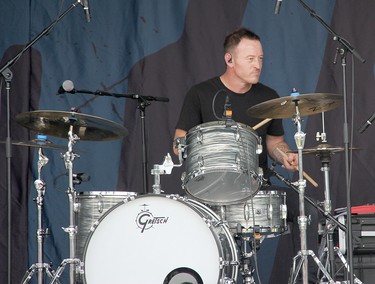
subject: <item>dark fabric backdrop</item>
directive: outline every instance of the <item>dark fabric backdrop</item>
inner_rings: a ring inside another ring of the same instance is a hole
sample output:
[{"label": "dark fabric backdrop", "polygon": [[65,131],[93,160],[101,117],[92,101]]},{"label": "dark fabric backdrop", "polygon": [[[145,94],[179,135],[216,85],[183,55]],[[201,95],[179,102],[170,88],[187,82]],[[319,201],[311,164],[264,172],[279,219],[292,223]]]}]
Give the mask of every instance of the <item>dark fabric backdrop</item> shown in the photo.
[{"label": "dark fabric backdrop", "polygon": [[[1,220],[1,252],[1,282],[6,283],[7,276],[6,269],[8,261],[7,255],[8,245],[7,233],[8,231],[8,194],[10,189],[12,197],[11,205],[12,213],[11,233],[12,251],[12,264],[14,279],[11,283],[16,283],[15,279],[20,280],[19,276],[25,274],[25,267],[28,263],[27,246],[28,231],[27,230],[28,219],[27,209],[28,189],[31,179],[31,173],[33,154],[33,150],[26,147],[15,146],[11,147],[11,166],[10,171],[11,175],[10,188],[9,188],[7,179],[8,171],[4,139],[1,144],[1,168],[2,176],[0,185],[1,189],[0,194],[0,199],[2,211],[0,220]],[[21,112],[29,111],[29,109],[37,109],[40,95],[41,81],[41,56],[39,52],[33,49],[27,51],[12,70],[14,78],[11,82],[10,105],[10,116],[12,117]],[[30,141],[30,135],[28,131],[12,120],[10,122],[10,133],[13,141]],[[1,137],[7,137],[7,131],[6,123],[7,119],[7,97],[5,87],[5,82],[3,82],[1,90],[2,95],[1,100],[1,119],[2,123],[1,132]],[[23,46],[15,45],[6,50],[1,65],[2,66],[17,54]]]},{"label": "dark fabric backdrop", "polygon": [[[169,97],[170,102],[152,102],[146,110],[148,173],[155,164],[161,164],[165,155],[170,152],[175,125],[185,92],[192,84],[221,73],[224,69],[222,54],[222,38],[234,28],[243,25],[256,31],[262,38],[265,55],[264,68],[261,80],[277,90],[281,96],[288,96],[294,86],[302,93],[327,92],[342,93],[340,62],[332,64],[337,44],[322,26],[296,1],[283,1],[280,14],[274,16],[274,1],[205,1],[193,0],[175,1],[171,0],[147,1],[136,0],[107,2],[90,0],[92,22],[86,23],[81,6],[76,7],[47,35],[34,45],[35,53],[27,54],[12,67],[14,74],[12,94],[12,118],[18,113],[35,109],[64,111],[77,106],[82,113],[105,118],[126,126],[129,132],[125,139],[111,142],[93,142],[81,141],[74,146],[81,157],[74,160],[74,172],[85,172],[91,176],[91,180],[76,187],[77,191],[120,191],[142,192],[141,118],[135,101],[108,97],[98,97],[82,94],[55,96],[57,89],[64,80],[71,79],[77,89],[102,90],[119,93],[135,93],[147,96]],[[349,40],[367,60],[365,64],[355,63],[355,95],[353,123],[354,146],[363,149],[353,152],[353,204],[373,203],[372,183],[374,175],[372,168],[372,127],[360,136],[356,130],[372,114],[374,77],[372,1],[326,1],[312,0],[306,2],[326,21],[341,35]],[[13,162],[14,226],[14,252],[13,283],[18,283],[29,266],[36,261],[36,207],[33,199],[37,195],[32,183],[36,176],[36,149],[14,149]],[[70,257],[68,235],[60,228],[69,226],[66,170],[59,151],[45,149],[49,162],[43,170],[43,177],[47,184],[44,213],[45,225],[51,232],[45,243],[45,260],[52,263],[55,269],[64,258]],[[0,53],[5,63],[11,54],[5,51],[16,44],[25,44],[56,19],[57,15],[73,4],[66,1],[48,1],[44,0],[24,1],[17,0],[0,2]],[[286,283],[292,255],[289,235],[263,241],[258,256],[258,267],[262,283]],[[331,177],[334,206],[345,206],[343,155],[337,154],[332,158]],[[4,169],[1,184],[1,252],[0,283],[6,283],[6,177]],[[326,113],[328,142],[342,147],[342,108]],[[306,194],[322,199],[323,186],[319,159],[306,156],[305,169],[320,185],[319,189],[307,187]],[[182,168],[173,170],[172,174],[161,178],[164,192],[182,194],[180,178]],[[321,129],[320,115],[307,117],[307,146],[316,146],[315,132]],[[26,140],[34,138],[36,133],[30,133],[12,121],[13,139]],[[292,146],[295,128],[291,119],[285,119],[286,137]],[[48,137],[58,145],[67,146],[67,139]],[[2,91],[2,137],[4,141],[4,91]],[[148,191],[151,192],[153,177],[149,175]],[[68,272],[64,271],[61,281],[66,282]],[[348,55],[348,76],[352,65]],[[5,168],[5,155],[3,151],[2,159]],[[292,177],[280,169],[282,174]]]}]

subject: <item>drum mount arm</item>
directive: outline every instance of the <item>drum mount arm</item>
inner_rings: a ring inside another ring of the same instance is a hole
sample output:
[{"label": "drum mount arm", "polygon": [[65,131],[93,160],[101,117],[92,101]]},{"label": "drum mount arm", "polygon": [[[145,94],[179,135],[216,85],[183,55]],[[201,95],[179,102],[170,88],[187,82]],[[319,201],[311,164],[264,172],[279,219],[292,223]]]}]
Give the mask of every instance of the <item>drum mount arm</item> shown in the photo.
[{"label": "drum mount arm", "polygon": [[160,179],[160,175],[171,174],[173,168],[176,167],[181,167],[182,165],[182,155],[180,150],[179,153],[179,164],[174,164],[171,157],[169,153],[167,153],[167,154],[164,158],[163,164],[160,165],[156,163],[151,171],[151,174],[154,175],[154,183],[152,187],[153,189],[153,193],[158,194],[162,192],[161,188]]}]

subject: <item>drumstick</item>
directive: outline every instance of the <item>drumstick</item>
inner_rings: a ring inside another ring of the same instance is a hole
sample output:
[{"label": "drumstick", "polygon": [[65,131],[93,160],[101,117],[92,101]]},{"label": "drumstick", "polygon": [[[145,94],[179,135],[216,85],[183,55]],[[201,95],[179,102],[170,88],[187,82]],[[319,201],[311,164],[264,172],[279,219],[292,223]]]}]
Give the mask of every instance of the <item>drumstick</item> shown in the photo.
[{"label": "drumstick", "polygon": [[255,130],[259,128],[271,120],[273,119],[271,118],[267,118],[265,119],[253,127],[251,127]]},{"label": "drumstick", "polygon": [[[304,171],[303,170],[303,175],[314,187],[318,187],[318,184]],[[279,152],[279,153],[285,157],[287,157],[287,154],[285,153],[280,149],[276,147],[276,148]],[[298,166],[294,166],[295,169],[298,170]]]}]

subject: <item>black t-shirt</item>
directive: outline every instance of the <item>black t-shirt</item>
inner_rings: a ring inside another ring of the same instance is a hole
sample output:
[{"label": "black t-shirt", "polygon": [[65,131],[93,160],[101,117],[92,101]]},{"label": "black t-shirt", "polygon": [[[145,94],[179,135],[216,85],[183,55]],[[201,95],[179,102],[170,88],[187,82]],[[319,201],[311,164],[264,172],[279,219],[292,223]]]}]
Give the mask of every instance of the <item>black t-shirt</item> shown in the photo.
[{"label": "black t-shirt", "polygon": [[[185,99],[176,128],[188,131],[192,128],[203,123],[221,120],[223,116],[225,102],[227,97],[231,105],[232,113],[232,119],[236,122],[242,123],[252,127],[264,120],[262,119],[249,117],[246,112],[250,107],[266,101],[274,99],[279,97],[276,91],[260,83],[253,85],[249,91],[243,94],[235,93],[225,87],[218,76],[213,78],[193,86],[188,92]],[[259,166],[263,168],[265,174],[267,170],[267,157],[265,141],[267,135],[280,136],[284,135],[283,125],[281,119],[274,119],[256,130],[259,137],[261,137],[263,150],[259,157]]]}]

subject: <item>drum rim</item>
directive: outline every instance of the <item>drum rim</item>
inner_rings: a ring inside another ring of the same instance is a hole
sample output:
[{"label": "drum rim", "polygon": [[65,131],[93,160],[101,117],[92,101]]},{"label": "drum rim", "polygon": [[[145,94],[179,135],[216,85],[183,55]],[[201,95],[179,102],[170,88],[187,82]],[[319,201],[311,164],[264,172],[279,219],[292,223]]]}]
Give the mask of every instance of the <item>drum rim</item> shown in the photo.
[{"label": "drum rim", "polygon": [[[227,122],[222,120],[218,120],[216,121],[212,121],[203,123],[195,126],[189,129],[187,133],[187,136],[190,135],[188,134],[197,130],[205,127],[216,126],[220,127],[221,126],[226,126]],[[232,128],[235,126],[240,126],[241,129],[247,130],[253,134],[259,139],[259,137],[256,131],[250,126],[246,124],[240,122],[232,121],[235,123],[230,127]]]},{"label": "drum rim", "polygon": [[240,204],[243,202],[245,202],[250,199],[254,197],[259,191],[259,186],[258,189],[257,189],[248,196],[234,201],[208,201],[210,200],[200,198],[190,193],[188,188],[185,188],[185,191],[187,195],[190,199],[194,199],[201,203],[206,204],[211,206],[212,205],[222,206],[225,205],[233,205]]},{"label": "drum rim", "polygon": [[106,190],[101,191],[97,191],[93,190],[95,191],[86,191],[76,192],[77,196],[91,196],[95,197],[99,195],[104,196],[117,196],[115,195],[122,196],[127,196],[138,195],[138,193],[137,192],[123,191],[104,191]]}]

